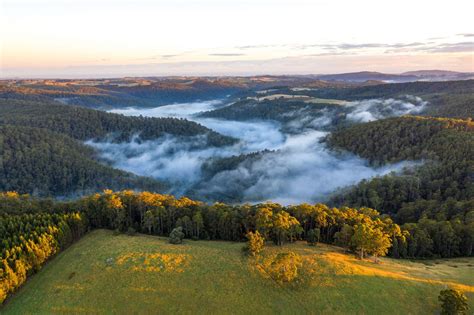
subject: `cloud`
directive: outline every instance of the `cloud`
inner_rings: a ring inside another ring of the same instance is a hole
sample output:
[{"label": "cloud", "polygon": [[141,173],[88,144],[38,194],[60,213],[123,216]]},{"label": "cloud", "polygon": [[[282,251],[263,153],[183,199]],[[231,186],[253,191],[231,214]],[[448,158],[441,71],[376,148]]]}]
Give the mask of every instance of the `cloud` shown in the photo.
[{"label": "cloud", "polygon": [[247,54],[239,53],[211,53],[207,55],[212,56],[220,56],[224,57],[235,56],[244,56]]},{"label": "cloud", "polygon": [[474,37],[474,33],[460,33],[462,34],[457,34],[458,36],[469,37]]},{"label": "cloud", "polygon": [[284,45],[278,44],[260,44],[258,45],[251,45],[237,46],[233,48],[238,49],[244,50],[251,49],[256,49],[267,48],[284,47],[288,45],[282,44]]},{"label": "cloud", "polygon": [[469,52],[474,53],[474,42],[460,42],[456,43],[449,43],[441,44],[431,48],[427,49],[426,51],[437,53],[450,53],[465,52]]}]

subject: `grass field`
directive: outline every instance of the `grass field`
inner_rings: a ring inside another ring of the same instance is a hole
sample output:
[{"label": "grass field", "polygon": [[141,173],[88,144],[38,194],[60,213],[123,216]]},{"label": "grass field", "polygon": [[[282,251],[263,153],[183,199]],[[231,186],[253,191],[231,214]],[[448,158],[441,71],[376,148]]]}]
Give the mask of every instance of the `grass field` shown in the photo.
[{"label": "grass field", "polygon": [[207,241],[187,241],[181,245],[170,245],[165,238],[140,235],[136,236],[116,235],[109,231],[95,230],[52,260],[0,309],[1,314],[108,313],[122,314],[217,313],[288,313],[413,314],[434,314],[438,308],[438,292],[447,285],[456,286],[467,293],[472,312],[474,305],[474,262],[472,258],[416,262],[382,259],[380,264],[358,260],[334,247],[323,245],[311,247],[304,243],[292,244],[279,248],[271,246],[266,249],[266,256],[281,250],[289,250],[299,253],[311,270],[306,283],[300,287],[292,288],[280,285],[265,276],[256,265],[255,260],[245,258],[241,252],[242,243]]}]

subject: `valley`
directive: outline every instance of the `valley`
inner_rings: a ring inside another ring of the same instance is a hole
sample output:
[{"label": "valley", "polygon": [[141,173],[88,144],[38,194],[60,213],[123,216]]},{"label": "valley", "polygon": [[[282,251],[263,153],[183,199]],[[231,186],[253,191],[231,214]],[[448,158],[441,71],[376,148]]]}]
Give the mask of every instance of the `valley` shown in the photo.
[{"label": "valley", "polygon": [[329,314],[470,315],[474,311],[474,58],[473,0],[425,1],[263,0],[139,0],[0,0],[0,315],[49,314],[147,315],[156,314]]},{"label": "valley", "polygon": [[[165,313],[189,312],[204,299],[204,312],[309,312],[314,309],[332,313],[367,313],[375,310],[386,313],[416,313],[436,312],[438,292],[447,286],[465,293],[472,305],[471,258],[474,252],[473,187],[474,130],[471,99],[474,94],[474,81],[387,83],[325,83],[287,78],[288,86],[272,86],[283,82],[245,79],[246,84],[216,96],[215,88],[193,86],[206,96],[189,99],[187,93],[177,92],[177,82],[118,84],[98,81],[104,94],[101,103],[90,102],[91,92],[78,91],[72,82],[38,89],[38,82],[26,91],[9,81],[8,92],[0,93],[0,191],[0,230],[2,238],[0,297],[5,300],[2,313],[106,313],[140,309],[144,314],[157,309]],[[252,230],[262,236],[263,251],[252,257],[242,253],[242,242],[249,244]],[[282,282],[272,275],[279,264],[290,264],[296,278]],[[132,102],[121,94],[114,100],[110,90],[140,88]],[[172,88],[175,102],[153,101],[156,88],[162,94]],[[185,243],[170,245],[172,233],[181,233]]]}]

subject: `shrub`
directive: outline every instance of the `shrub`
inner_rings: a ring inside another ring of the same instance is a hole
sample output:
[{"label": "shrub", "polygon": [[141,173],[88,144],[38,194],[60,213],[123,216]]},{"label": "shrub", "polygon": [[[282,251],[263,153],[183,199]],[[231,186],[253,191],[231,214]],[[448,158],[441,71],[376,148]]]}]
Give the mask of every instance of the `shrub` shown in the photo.
[{"label": "shrub", "polygon": [[261,252],[264,248],[265,239],[261,235],[257,230],[255,233],[249,231],[246,235],[247,240],[248,239],[246,246],[243,248],[244,250],[248,255],[255,256]]},{"label": "shrub", "polygon": [[467,314],[469,307],[467,303],[467,297],[461,292],[457,290],[452,289],[441,290],[438,299],[441,303],[441,314],[446,315]]},{"label": "shrub", "polygon": [[309,245],[314,246],[319,242],[320,234],[320,229],[318,228],[314,228],[316,229],[312,229],[307,232],[307,242]]},{"label": "shrub", "polygon": [[171,231],[171,232],[169,236],[169,243],[174,244],[181,244],[183,239],[185,235],[183,232],[183,228],[180,226],[175,228]]},{"label": "shrub", "polygon": [[287,252],[285,253],[280,253],[276,255],[268,266],[267,271],[273,279],[279,283],[289,283],[293,281],[298,278],[298,271],[302,266],[302,260],[301,256],[293,252]]}]

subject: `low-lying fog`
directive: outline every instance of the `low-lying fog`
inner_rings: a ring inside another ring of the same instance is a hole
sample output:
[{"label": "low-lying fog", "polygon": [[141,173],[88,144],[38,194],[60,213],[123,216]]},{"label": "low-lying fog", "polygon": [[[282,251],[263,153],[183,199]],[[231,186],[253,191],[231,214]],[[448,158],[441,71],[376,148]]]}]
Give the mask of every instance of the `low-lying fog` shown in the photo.
[{"label": "low-lying fog", "polygon": [[[203,135],[184,140],[168,136],[152,141],[123,143],[89,142],[86,143],[98,149],[102,157],[110,161],[115,167],[140,175],[149,176],[169,182],[172,186],[170,193],[181,195],[192,189],[194,197],[211,200],[231,200],[247,202],[256,202],[270,200],[286,204],[322,201],[338,188],[354,184],[364,179],[400,170],[411,163],[400,163],[377,168],[370,167],[365,160],[353,155],[337,155],[330,151],[319,141],[328,133],[317,130],[302,130],[297,134],[283,134],[278,123],[270,121],[251,121],[247,122],[200,118],[196,117],[197,113],[214,109],[225,105],[220,101],[201,102],[176,104],[151,108],[131,108],[111,110],[111,112],[127,115],[139,115],[155,117],[180,117],[195,121],[218,132],[241,140],[237,145],[220,148],[207,148],[195,149],[196,142],[204,141]],[[243,163],[237,169],[221,172],[203,182],[201,167],[206,160],[215,157],[225,157],[258,151],[266,149],[275,151],[266,153],[259,159],[250,163]],[[346,106],[354,106],[353,119],[364,121],[384,118],[384,113],[374,106],[374,99],[365,103],[359,102],[350,103]],[[397,101],[397,115],[417,112],[424,106],[424,102]]]}]

